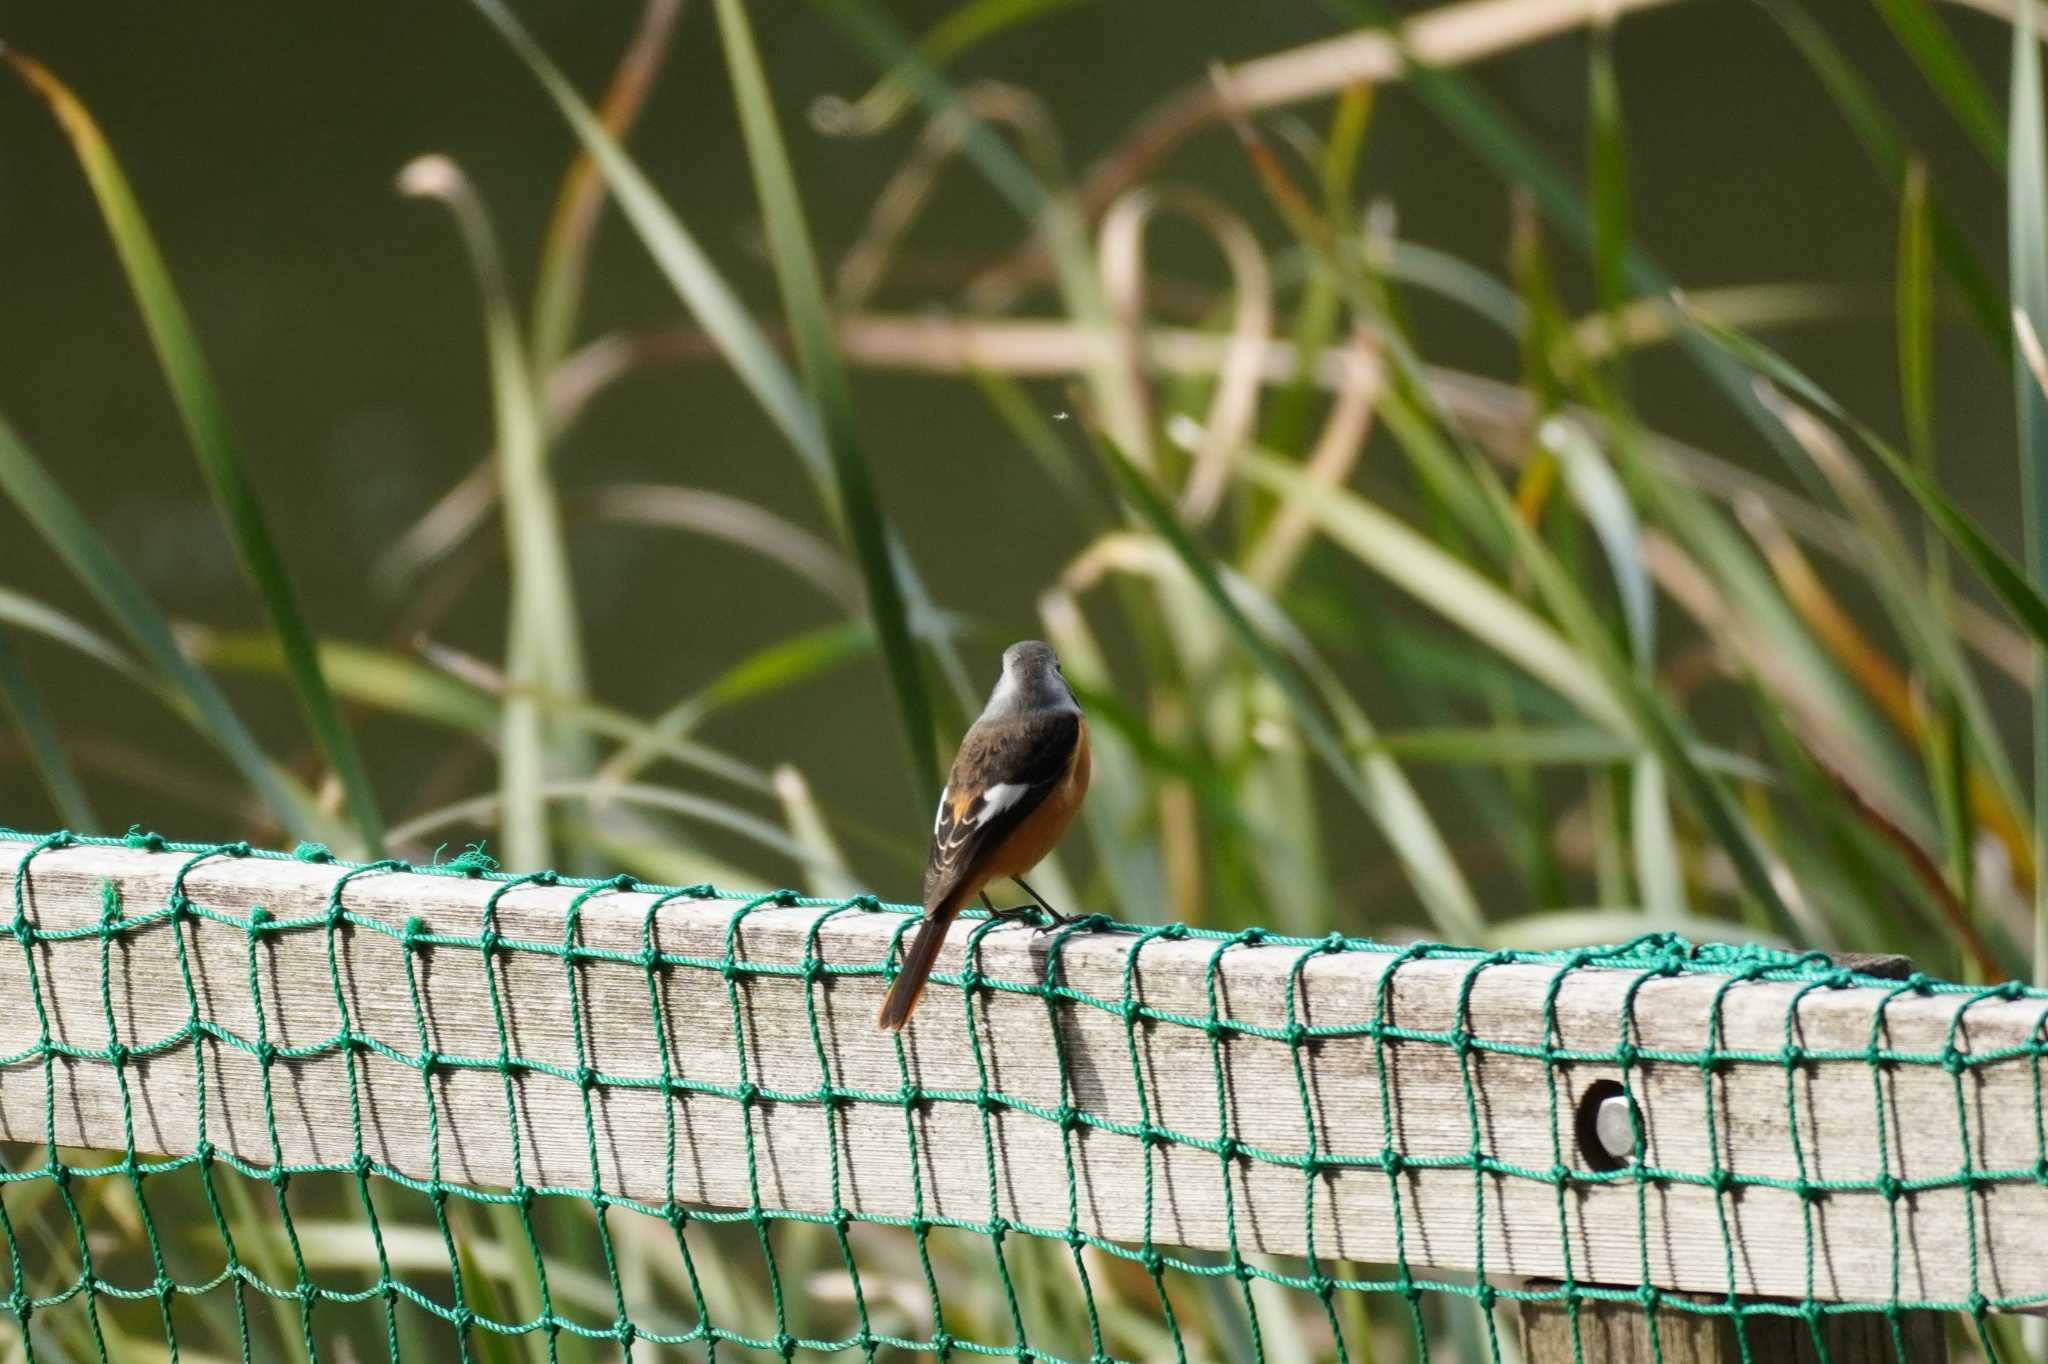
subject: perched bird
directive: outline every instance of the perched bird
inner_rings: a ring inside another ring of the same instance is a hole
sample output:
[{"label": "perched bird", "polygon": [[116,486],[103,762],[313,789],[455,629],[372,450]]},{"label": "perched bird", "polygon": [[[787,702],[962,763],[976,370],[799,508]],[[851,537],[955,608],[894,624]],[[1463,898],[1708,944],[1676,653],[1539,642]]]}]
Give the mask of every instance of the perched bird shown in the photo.
[{"label": "perched bird", "polygon": [[1024,640],[1005,650],[1001,675],[985,707],[964,738],[939,801],[924,887],[924,918],[882,1006],[878,1024],[885,1030],[901,1030],[915,1008],[952,920],[972,900],[991,882],[1008,876],[1058,923],[1066,920],[1021,880],[1059,841],[1081,803],[1091,774],[1087,723],[1064,678],[1056,653],[1045,643]]}]

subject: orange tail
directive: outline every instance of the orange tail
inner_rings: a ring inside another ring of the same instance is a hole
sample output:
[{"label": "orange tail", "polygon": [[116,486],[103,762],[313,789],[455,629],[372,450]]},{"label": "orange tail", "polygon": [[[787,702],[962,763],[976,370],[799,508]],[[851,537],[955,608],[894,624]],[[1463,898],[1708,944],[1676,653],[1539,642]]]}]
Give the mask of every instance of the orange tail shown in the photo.
[{"label": "orange tail", "polygon": [[958,904],[940,906],[928,911],[904,957],[902,966],[883,1002],[878,1019],[879,1028],[889,1031],[900,1031],[907,1023],[919,1000],[933,968],[938,952],[943,945],[949,928],[958,911]]}]

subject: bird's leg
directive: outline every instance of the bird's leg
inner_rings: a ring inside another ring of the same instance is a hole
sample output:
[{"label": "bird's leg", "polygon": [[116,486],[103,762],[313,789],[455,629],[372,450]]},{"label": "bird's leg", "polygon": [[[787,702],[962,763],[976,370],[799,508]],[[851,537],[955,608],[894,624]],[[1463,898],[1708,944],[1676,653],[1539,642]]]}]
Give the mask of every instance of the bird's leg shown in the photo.
[{"label": "bird's leg", "polygon": [[[1069,917],[1060,914],[1045,903],[1041,897],[1020,879],[1013,877],[1033,898],[1036,903],[997,910],[984,890],[980,897],[992,920],[1001,921],[1031,920],[1040,930],[1072,922]],[[1051,917],[1052,924],[1035,922],[1041,913]]]},{"label": "bird's leg", "polygon": [[1036,916],[1037,905],[1018,906],[1008,909],[997,909],[984,890],[980,895],[981,903],[993,921],[1015,921]]},{"label": "bird's leg", "polygon": [[1016,882],[1036,903],[1036,907],[1051,919],[1054,926],[1062,926],[1076,922],[1074,916],[1065,915],[1053,907],[1021,877],[1012,877]]}]

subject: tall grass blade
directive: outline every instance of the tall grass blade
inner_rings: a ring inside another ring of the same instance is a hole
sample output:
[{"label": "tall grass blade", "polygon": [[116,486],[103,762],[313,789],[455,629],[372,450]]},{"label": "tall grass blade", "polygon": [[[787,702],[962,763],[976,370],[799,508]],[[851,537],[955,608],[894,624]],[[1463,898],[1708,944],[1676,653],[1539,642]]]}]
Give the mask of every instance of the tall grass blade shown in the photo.
[{"label": "tall grass blade", "polygon": [[551,776],[566,776],[587,766],[587,749],[558,727],[550,726],[536,704],[517,690],[531,684],[574,698],[584,692],[581,634],[557,503],[548,470],[538,399],[512,303],[494,231],[482,203],[458,167],[444,156],[424,156],[407,165],[399,181],[405,193],[442,201],[454,219],[481,296],[511,567],[510,602],[506,672],[514,687],[504,707],[500,770],[502,783],[505,854],[511,865],[542,868],[552,865],[541,786]]},{"label": "tall grass blade", "polygon": [[[1099,734],[1090,729],[1095,771],[1082,813],[1112,895],[1126,918],[1143,913],[1143,907],[1168,904],[1166,874],[1158,841],[1144,834],[1148,798],[1147,773],[1163,766],[1138,746],[1147,728],[1140,720],[1127,726],[1104,724]],[[1046,638],[1058,651],[1065,672],[1078,689],[1114,696],[1114,680],[1102,649],[1075,597],[1057,586],[1040,596],[1039,611]],[[1103,718],[1101,706],[1089,705],[1090,713]]]},{"label": "tall grass blade", "polygon": [[2004,167],[2006,160],[2006,135],[1993,98],[1936,13],[1930,0],[1873,0],[1894,35],[1992,167]]},{"label": "tall grass blade", "polygon": [[[566,354],[574,340],[592,244],[605,202],[605,184],[588,149],[579,151],[564,174],[542,246],[531,308],[530,353],[535,372],[546,376]],[[638,27],[624,52],[596,116],[612,139],[622,143],[649,95],[684,7],[683,0],[646,0]]]},{"label": "tall grass blade", "polygon": [[1618,735],[1631,736],[1635,729],[1615,692],[1554,629],[1502,589],[1410,527],[1349,491],[1317,486],[1290,463],[1261,453],[1240,454],[1240,470],[1253,482],[1310,508],[1324,534],[1405,592],[1514,662],[1569,700],[1589,719]]},{"label": "tall grass blade", "polygon": [[[322,665],[339,695],[356,705],[366,706],[454,732],[486,739],[493,737],[499,721],[499,706],[489,694],[412,656],[376,647],[329,639],[320,642]],[[276,636],[263,632],[220,631],[180,625],[178,642],[195,660],[214,671],[275,674],[285,666]]]},{"label": "tall grass blade", "polygon": [[[821,499],[837,520],[848,514],[838,504],[827,430],[776,349],[684,225],[561,72],[518,23],[503,0],[471,0],[531,72],[582,143],[659,270],[796,453]],[[938,608],[900,545],[892,545],[891,560],[900,580],[899,592],[919,620],[937,616]],[[952,640],[939,636],[930,643],[959,708],[973,705],[973,689]]]},{"label": "tall grass blade", "polygon": [[[1381,827],[1438,931],[1451,940],[1469,941],[1483,931],[1484,916],[1435,825],[1399,767],[1383,754],[1356,758],[1294,672],[1244,612],[1211,561],[1151,482],[1118,448],[1105,444],[1109,464],[1125,497],[1163,543],[1171,549],[1242,648],[1286,697],[1304,736],[1335,777]],[[1361,712],[1346,706],[1353,737],[1363,744],[1371,737]]]},{"label": "tall grass blade", "polygon": [[[1639,676],[1648,684],[1654,682],[1656,667],[1654,595],[1642,553],[1640,528],[1624,485],[1594,443],[1568,421],[1552,417],[1538,435],[1543,445],[1558,457],[1568,491],[1600,541],[1617,586],[1632,656]],[[1632,843],[1638,884],[1645,910],[1658,925],[1669,927],[1687,913],[1662,759],[1647,750],[1634,759],[1631,792]]]},{"label": "tall grass blade", "polygon": [[94,831],[101,828],[89,798],[59,738],[54,723],[39,693],[15,654],[4,632],[0,632],[0,706],[10,714],[21,732],[31,760],[65,827],[77,831]]},{"label": "tall grass blade", "polygon": [[821,488],[829,485],[829,457],[821,427],[788,367],[692,235],[561,72],[525,31],[502,0],[471,0],[535,76],[591,156],[626,216],[669,282],[773,422],[790,441]]},{"label": "tall grass blade", "polygon": [[[2008,252],[2014,314],[2038,337],[2048,335],[2048,182],[2048,146],[2044,146],[2042,80],[2036,15],[2031,3],[2018,5],[2012,41],[2008,182]],[[2013,366],[2029,582],[2038,589],[2048,580],[2048,396],[2020,354]],[[2037,676],[2033,689],[2034,842],[2038,867],[2048,853],[2048,682]],[[2033,979],[2048,983],[2048,875],[2036,876]],[[2048,651],[2036,649],[2037,673],[2048,657]]]},{"label": "tall grass blade", "polygon": [[99,206],[217,510],[235,546],[243,568],[285,650],[292,689],[318,744],[342,785],[351,819],[365,845],[374,851],[381,842],[383,819],[361,753],[320,670],[314,639],[247,472],[247,462],[199,342],[135,196],[111,148],[83,103],[45,67],[19,51],[0,47],[0,54],[48,103],[73,146]]},{"label": "tall grass blade", "polygon": [[867,588],[867,603],[889,674],[920,806],[937,803],[940,784],[934,718],[893,562],[878,493],[858,429],[850,385],[834,336],[833,322],[797,188],[745,8],[736,0],[716,0],[716,11],[755,187],[765,218],[771,257],[809,391],[823,424],[840,510]]},{"label": "tall grass blade", "polygon": [[55,641],[99,663],[129,680],[148,685],[154,682],[135,661],[110,639],[70,615],[39,600],[5,587],[0,587],[0,623],[8,624]]},{"label": "tall grass blade", "polygon": [[[921,62],[939,68],[984,42],[1044,14],[1074,4],[1079,0],[967,0],[926,32],[916,45]],[[823,96],[812,103],[810,118],[821,130],[840,135],[870,136],[886,129],[900,117],[913,98],[906,76],[893,71],[883,75],[865,93],[850,101],[838,96]]]},{"label": "tall grass blade", "polygon": [[1631,231],[1620,91],[1613,59],[1613,24],[1611,15],[1592,28],[1589,70],[1589,191],[1592,207],[1592,248],[1596,300],[1606,320],[1615,363],[1618,367],[1624,358],[1619,316],[1626,300],[1627,282],[1626,252]]},{"label": "tall grass blade", "polygon": [[164,617],[83,514],[5,421],[0,419],[0,487],[78,579],[127,634],[151,667],[193,707],[204,733],[236,767],[293,837],[320,838],[326,822],[275,770],[258,743],[214,683],[181,652]]},{"label": "tall grass blade", "polygon": [[810,894],[821,898],[844,898],[862,893],[867,888],[852,872],[824,814],[800,770],[789,764],[774,769],[773,780],[790,837],[808,856],[806,884]]},{"label": "tall grass blade", "polygon": [[1590,602],[1544,543],[1515,514],[1508,494],[1484,465],[1477,467],[1478,481],[1513,540],[1517,558],[1570,636],[1628,707],[1635,732],[1642,735],[1733,863],[1741,885],[1781,932],[1796,933],[1796,921],[1766,862],[1755,832],[1723,787],[1693,757],[1699,746],[1684,716],[1650,679],[1622,660],[1606,638]]},{"label": "tall grass blade", "polygon": [[[1857,419],[1785,359],[1753,339],[1695,317],[1694,324],[1700,335],[1720,345],[1754,372],[1779,385],[1851,430],[1887,467],[1953,547],[1972,565],[2025,631],[2039,644],[2048,645],[2048,595],[1961,507],[1899,451]],[[2034,384],[2021,356],[2016,362],[2023,384]],[[2048,440],[2048,427],[2042,427],[2043,438]]]},{"label": "tall grass blade", "polygon": [[961,120],[961,150],[1003,198],[1034,226],[1049,253],[1065,311],[1083,330],[1087,347],[1086,375],[1106,429],[1132,452],[1149,450],[1151,430],[1145,418],[1144,393],[1121,361],[1111,335],[1111,314],[1099,276],[1086,221],[1076,195],[1064,187],[1055,191],[1042,184],[1026,159],[969,110],[944,79],[897,28],[884,8],[870,0],[811,0],[815,5],[865,48],[880,67],[895,71],[934,115]]},{"label": "tall grass blade", "polygon": [[[1861,68],[1844,54],[1820,25],[1793,0],[1775,0],[1765,8],[1781,26],[1813,70],[1881,175],[1896,188],[1903,185],[1911,158],[1883,99],[1866,83]],[[1937,202],[1929,202],[1929,226],[1934,248],[1944,270],[1951,276],[1980,331],[2003,358],[2012,350],[2003,299],[1983,268],[1967,238]],[[2003,165],[2002,153],[1995,162]]]}]

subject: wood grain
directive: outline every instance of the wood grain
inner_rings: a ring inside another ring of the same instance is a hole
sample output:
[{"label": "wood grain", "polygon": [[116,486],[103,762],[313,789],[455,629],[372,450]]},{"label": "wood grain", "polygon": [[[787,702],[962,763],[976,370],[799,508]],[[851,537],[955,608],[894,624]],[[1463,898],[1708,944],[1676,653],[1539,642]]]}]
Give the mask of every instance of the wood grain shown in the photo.
[{"label": "wood grain", "polygon": [[[1800,1317],[1769,1314],[1748,1315],[1739,1325],[1732,1317],[1691,1312],[1676,1306],[1662,1306],[1655,1312],[1656,1335],[1653,1343],[1649,1315],[1640,1305],[1607,1301],[1581,1301],[1575,1336],[1570,1310],[1561,1302],[1523,1303],[1520,1314],[1524,1355],[1529,1364],[1632,1364],[1658,1358],[1665,1364],[1908,1364],[1942,1364],[1948,1358],[1943,1315],[1927,1312],[1902,1312],[1896,1340],[1886,1318],[1875,1313],[1838,1313],[1819,1316],[1811,1325]],[[1556,1289],[1555,1282],[1535,1282],[1529,1286]]]},{"label": "wood grain", "polygon": [[[1845,1301],[1890,1299],[1926,1301],[2048,1298],[2035,1074],[2043,1001],[1899,995],[1876,988],[1829,988],[1580,968],[1557,988],[1555,1048],[1612,1055],[1632,996],[1635,1046],[1699,1051],[1718,1008],[1720,1046],[1763,1059],[1724,1062],[1711,1081],[1695,1063],[1637,1063],[1630,1072],[1653,1167],[1705,1177],[1716,1165],[1750,1178],[1872,1182],[1949,1179],[1971,1167],[1992,1177],[1887,1198],[1870,1189],[1822,1194],[1633,1177],[1554,1187],[1553,1166],[1590,1167],[1573,1142],[1573,1104],[1589,1085],[1621,1076],[1615,1063],[1556,1064],[1561,1109],[1553,1118],[1544,1060],[1484,1050],[1494,1044],[1544,1045],[1544,1001],[1561,967],[1339,952],[1153,939],[1131,963],[1131,935],[1078,934],[1059,951],[1058,979],[1100,1001],[1057,1006],[1020,990],[935,988],[898,1051],[873,1025],[881,976],[734,973],[738,1025],[719,969],[672,964],[655,970],[672,1074],[691,1084],[759,1087],[746,1100],[686,1089],[664,1097],[646,970],[635,960],[652,895],[605,890],[584,905],[576,942],[622,959],[578,959],[574,1017],[564,960],[516,944],[561,945],[572,889],[524,885],[502,895],[491,967],[473,946],[412,947],[362,925],[329,933],[323,924],[263,933],[254,943],[241,927],[189,916],[119,933],[106,956],[106,985],[119,1042],[132,1049],[179,1036],[191,1022],[178,945],[203,1019],[246,1041],[317,1050],[296,1060],[205,1037],[126,1061],[136,1145],[147,1152],[188,1153],[202,1137],[194,1059],[205,1079],[204,1138],[251,1161],[349,1165],[358,1150],[336,981],[354,1031],[412,1059],[423,1050],[407,977],[419,988],[433,1070],[358,1049],[361,1150],[407,1176],[511,1187],[515,1152],[526,1183],[687,1204],[829,1212],[835,1200],[856,1215],[1075,1229],[1133,1245],[1302,1254],[1432,1270],[1563,1277],[1585,1282]],[[121,848],[74,847],[38,854],[23,882],[31,950],[0,941],[0,1055],[32,1054],[0,1071],[0,1138],[121,1149],[125,1132],[115,1068],[105,1060],[55,1058],[53,1134],[25,960],[32,955],[52,1039],[90,1051],[108,1046],[99,937],[42,937],[99,923],[107,884],[130,916],[162,908],[186,857]],[[788,967],[807,959],[850,969],[883,962],[903,921],[893,913],[762,907],[731,929],[734,903],[673,900],[654,917],[658,950],[701,958]],[[240,917],[260,905],[279,921],[323,916],[339,869],[294,861],[210,857],[184,881],[191,902]],[[346,908],[397,929],[413,917],[429,932],[474,937],[494,886],[488,881],[376,871],[348,883]],[[1036,984],[1046,973],[1050,938],[1007,925],[985,934],[978,969],[990,982]],[[1227,1020],[1282,1030],[1291,991],[1302,1024],[1358,1030],[1300,1044],[1307,1102],[1289,1042],[1123,1015],[1127,971],[1133,1001],[1179,1020],[1211,1017]],[[490,986],[504,1003],[510,1054],[576,1072],[578,1029],[594,1079],[595,1169],[580,1084],[527,1068],[501,1081]],[[1382,1122],[1377,1044],[1365,1034],[1389,969],[1386,1018],[1396,1028],[1447,1032],[1459,1022],[1479,1046],[1386,1039],[1392,1132]],[[1979,1065],[1871,1065],[1859,1058],[1876,1026],[1885,1046],[1928,1057],[2019,1053]],[[1235,1156],[1137,1134],[1152,1129],[1238,1145]],[[1391,1146],[1405,1158],[1398,1176],[1355,1164]],[[25,845],[0,842],[0,874],[12,885]],[[1858,1059],[1783,1062],[1792,1043]],[[967,934],[957,928],[938,970],[959,971]],[[995,1098],[983,1110],[970,1022]],[[1274,1162],[1309,1154],[1311,1132],[1321,1170]],[[1475,1148],[1495,1164],[1477,1177],[1466,1162]],[[1067,1128],[1023,1106],[1075,1115]],[[264,1117],[266,1068],[278,1147]]]}]

